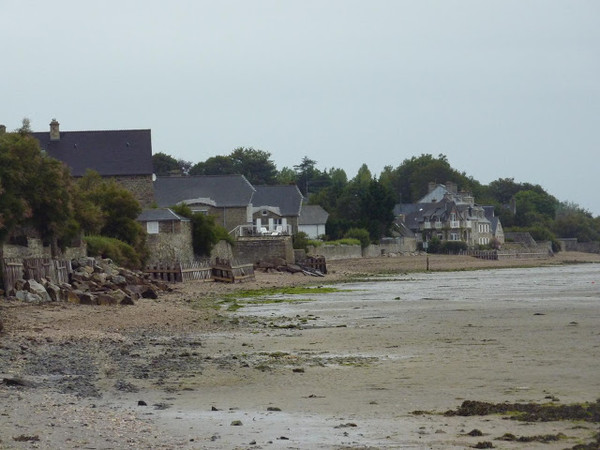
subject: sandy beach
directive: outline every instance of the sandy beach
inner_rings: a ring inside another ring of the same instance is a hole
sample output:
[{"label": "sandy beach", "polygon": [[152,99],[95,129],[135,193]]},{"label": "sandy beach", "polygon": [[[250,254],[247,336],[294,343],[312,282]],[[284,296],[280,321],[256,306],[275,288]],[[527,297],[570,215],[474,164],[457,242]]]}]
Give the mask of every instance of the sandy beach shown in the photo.
[{"label": "sandy beach", "polygon": [[[194,282],[176,285],[157,300],[139,299],[134,306],[114,307],[51,303],[36,305],[2,301],[0,308],[4,326],[0,341],[0,448],[82,448],[86,449],[149,448],[221,449],[354,448],[530,448],[561,449],[592,441],[599,423],[580,421],[521,422],[497,415],[467,417],[443,414],[469,400],[498,403],[577,404],[596,401],[600,387],[600,254],[561,253],[546,260],[485,261],[469,257],[429,256],[430,273],[424,273],[428,257],[417,255],[328,262],[329,274],[323,278],[277,272],[256,274],[256,281],[233,285],[210,282]],[[582,302],[509,302],[438,301],[434,295],[427,301],[404,302],[399,316],[396,307],[406,293],[404,289],[368,300],[361,298],[360,283],[375,283],[387,275],[403,276],[415,286],[427,283],[442,287],[475,269],[554,267],[591,262],[599,275],[576,292]],[[289,302],[241,304],[226,296],[250,289],[298,286],[332,286],[341,291],[339,296],[323,297],[308,292]],[[556,436],[557,441],[524,443],[497,439],[508,434],[516,436]],[[342,291],[350,285],[358,292],[346,301]]]}]

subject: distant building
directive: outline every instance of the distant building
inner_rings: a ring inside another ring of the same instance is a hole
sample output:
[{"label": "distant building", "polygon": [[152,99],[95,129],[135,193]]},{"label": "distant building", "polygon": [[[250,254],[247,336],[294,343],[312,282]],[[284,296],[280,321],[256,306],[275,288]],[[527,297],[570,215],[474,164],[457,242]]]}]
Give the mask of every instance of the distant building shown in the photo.
[{"label": "distant building", "polygon": [[60,131],[58,121],[54,118],[51,123],[49,132],[35,132],[30,134],[39,141],[41,149],[50,156],[63,162],[69,167],[74,177],[82,177],[89,168],[96,171],[103,177],[114,179],[132,193],[142,205],[149,205],[154,201],[152,178],[153,169],[152,158],[151,131],[147,129],[129,130],[75,131]]},{"label": "distant building", "polygon": [[298,220],[298,230],[307,234],[310,239],[317,239],[326,234],[326,224],[329,214],[319,205],[303,205]]},{"label": "distant building", "polygon": [[499,218],[494,216],[493,207],[486,207],[476,204],[471,193],[458,191],[456,184],[449,182],[445,184],[430,183],[428,193],[415,204],[397,204],[394,210],[400,228],[404,227],[414,233],[418,242],[427,242],[436,237],[443,241],[462,241],[471,247],[491,244],[495,238],[500,244],[504,243],[504,236]]},{"label": "distant building", "polygon": [[262,231],[268,234],[295,234],[298,230],[298,221],[302,206],[302,202],[303,196],[296,185],[261,185],[255,187],[256,191],[252,199],[252,222],[258,231]]},{"label": "distant building", "polygon": [[216,223],[222,226],[229,232],[240,226],[252,224],[252,198],[256,190],[243,175],[204,175],[202,176],[167,177],[157,177],[154,183],[155,197],[159,207],[170,207],[182,203],[188,205],[193,212],[197,212],[215,217]]}]

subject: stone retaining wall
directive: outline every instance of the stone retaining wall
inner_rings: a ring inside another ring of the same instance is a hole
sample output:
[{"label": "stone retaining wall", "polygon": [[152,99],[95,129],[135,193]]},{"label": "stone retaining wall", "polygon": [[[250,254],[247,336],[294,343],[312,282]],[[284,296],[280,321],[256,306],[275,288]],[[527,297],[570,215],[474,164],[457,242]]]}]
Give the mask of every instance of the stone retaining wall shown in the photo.
[{"label": "stone retaining wall", "polygon": [[259,237],[243,237],[238,239],[233,247],[234,259],[241,264],[253,264],[263,260],[267,260],[275,258],[280,258],[284,260],[288,263],[293,264],[295,260],[291,236],[263,236]]}]

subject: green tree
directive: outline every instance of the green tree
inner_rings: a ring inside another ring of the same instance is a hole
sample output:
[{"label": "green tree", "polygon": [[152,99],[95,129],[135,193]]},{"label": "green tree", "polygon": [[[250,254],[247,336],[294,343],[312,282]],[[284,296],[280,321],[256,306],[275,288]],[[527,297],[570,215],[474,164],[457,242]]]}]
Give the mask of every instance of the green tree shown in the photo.
[{"label": "green tree", "polygon": [[38,230],[45,242],[51,244],[53,255],[57,254],[59,240],[75,232],[77,227],[73,219],[71,196],[71,179],[68,171],[62,163],[48,156],[40,150],[39,142],[28,134],[29,126],[28,119],[24,119],[22,128],[13,133],[3,133],[0,138],[0,245],[17,226],[31,226]]},{"label": "green tree", "polygon": [[317,194],[331,185],[332,181],[330,175],[326,170],[322,171],[316,167],[316,161],[311,159],[307,156],[304,156],[300,164],[294,166],[296,181],[298,187],[304,196],[309,198],[312,196]]},{"label": "green tree", "polygon": [[549,228],[555,216],[558,203],[557,199],[545,192],[541,193],[533,190],[524,190],[519,192],[515,195],[516,209],[515,222],[517,226],[525,227],[537,225],[542,225]]},{"label": "green tree", "polygon": [[466,174],[457,171],[451,167],[445,155],[441,154],[436,158],[429,154],[422,154],[421,156],[403,160],[402,164],[392,171],[388,169],[384,178],[386,184],[392,186],[398,199],[404,203],[414,203],[427,194],[429,182],[443,183],[450,181],[458,185],[462,190],[473,190],[473,180],[466,176]]},{"label": "green tree", "polygon": [[132,193],[120,185],[113,179],[108,180],[101,178],[95,171],[88,171],[77,183],[77,198],[74,203],[82,208],[76,214],[76,219],[81,225],[84,232],[89,235],[98,233],[103,236],[114,238],[122,241],[132,246],[138,253],[139,259],[143,262],[147,256],[146,241],[146,232],[136,220],[141,212],[141,206]]},{"label": "green tree", "polygon": [[288,167],[284,167],[278,171],[276,178],[276,183],[282,185],[297,184],[297,177],[296,172],[292,169]]},{"label": "green tree", "polygon": [[179,163],[175,158],[167,154],[160,152],[152,155],[152,161],[154,174],[158,176],[167,176],[175,174],[181,174],[181,167]]},{"label": "green tree", "polygon": [[237,173],[232,158],[229,156],[216,156],[208,158],[205,162],[200,162],[191,167],[189,171],[190,175],[225,175]]},{"label": "green tree", "polygon": [[567,202],[561,202],[557,210],[556,217],[553,227],[553,230],[556,235],[563,238],[575,238],[580,242],[600,241],[600,221],[594,220],[593,215],[576,204]]},{"label": "green tree", "polygon": [[230,155],[236,173],[244,175],[252,185],[271,185],[276,183],[277,170],[269,152],[252,148],[248,148],[238,147]]}]

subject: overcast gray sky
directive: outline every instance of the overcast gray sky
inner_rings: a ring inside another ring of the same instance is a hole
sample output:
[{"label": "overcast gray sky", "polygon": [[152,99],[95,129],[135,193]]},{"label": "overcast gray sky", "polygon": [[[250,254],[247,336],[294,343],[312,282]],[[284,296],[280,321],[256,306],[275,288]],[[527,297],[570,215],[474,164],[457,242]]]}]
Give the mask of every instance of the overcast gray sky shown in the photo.
[{"label": "overcast gray sky", "polygon": [[376,176],[386,165],[399,166],[404,159],[425,153],[446,155],[452,166],[485,184],[501,177],[539,184],[559,199],[572,201],[600,216],[599,166],[600,130],[600,0],[407,1],[401,0],[245,0],[44,1],[0,0],[0,41],[2,45],[0,120],[11,130],[19,127],[22,117],[30,118],[34,131],[44,131],[55,116],[64,130],[152,128],[153,150],[195,162],[230,153],[236,146],[252,147],[270,152],[278,168],[298,164],[304,155],[316,160],[320,169],[340,167],[352,178],[364,162]]}]

